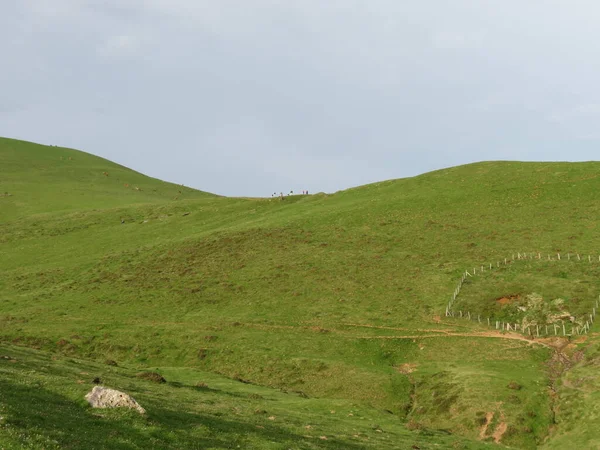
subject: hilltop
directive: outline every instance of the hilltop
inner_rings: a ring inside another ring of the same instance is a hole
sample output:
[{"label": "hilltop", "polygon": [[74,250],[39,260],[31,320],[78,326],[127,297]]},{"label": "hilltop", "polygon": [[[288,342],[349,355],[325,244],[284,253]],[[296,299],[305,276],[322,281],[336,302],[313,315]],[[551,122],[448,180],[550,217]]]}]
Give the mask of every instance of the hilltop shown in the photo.
[{"label": "hilltop", "polygon": [[210,194],[148,177],[132,170],[107,160],[78,150],[38,144],[0,137],[0,163],[2,178],[0,182],[0,195],[4,196],[0,213],[0,221],[13,217],[60,211],[76,211],[105,208],[183,198],[201,198]]},{"label": "hilltop", "polygon": [[[441,317],[458,279],[466,268],[503,259],[516,251],[600,254],[596,222],[600,212],[600,163],[546,163],[484,162],[432,172],[416,177],[375,183],[330,195],[292,196],[284,200],[224,198],[155,180],[83,152],[2,139],[0,143],[1,190],[14,195],[0,198],[0,337],[5,345],[27,346],[85,366],[112,359],[128,370],[150,368],[170,374],[169,381],[189,385],[190,373],[217,376],[233,393],[256,385],[319,401],[321,409],[281,399],[281,404],[304,411],[303,422],[334,420],[335,414],[324,415],[328,405],[344,404],[346,419],[333,423],[351,437],[353,410],[365,411],[392,448],[400,435],[424,448],[435,443],[477,448],[481,439],[520,448],[559,448],[565,441],[588,445],[597,426],[594,414],[584,408],[595,394],[598,340],[595,333],[560,346],[507,338],[473,322]],[[574,310],[600,293],[596,265],[553,265],[533,262],[495,282],[474,283],[465,299],[472,308],[489,309],[495,298],[537,292],[549,298],[564,297]],[[203,419],[192,414],[184,427],[173,430],[179,446]],[[168,386],[167,402],[175,421],[178,395],[193,395]],[[214,400],[233,423],[240,420],[224,396]],[[359,448],[385,448],[381,442],[362,440]],[[265,435],[250,445],[274,449]],[[154,424],[165,431],[171,422],[161,415]],[[90,415],[83,405],[74,404],[72,414]],[[19,368],[0,360],[3,373]],[[557,354],[564,360],[559,368],[551,364]],[[58,392],[58,386],[46,381],[50,391]],[[563,401],[574,394],[577,404]],[[14,380],[32,368],[26,365]],[[453,435],[453,444],[440,432]],[[46,435],[42,424],[35,432]]]}]

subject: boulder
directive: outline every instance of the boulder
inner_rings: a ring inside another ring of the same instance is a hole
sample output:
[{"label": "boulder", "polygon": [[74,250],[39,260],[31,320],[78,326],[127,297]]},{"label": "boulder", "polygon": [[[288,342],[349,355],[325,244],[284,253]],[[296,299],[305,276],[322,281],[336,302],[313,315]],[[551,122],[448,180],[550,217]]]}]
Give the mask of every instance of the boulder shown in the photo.
[{"label": "boulder", "polygon": [[137,410],[141,414],[145,414],[145,409],[140,406],[132,397],[125,393],[100,386],[96,386],[84,397],[93,408],[110,408],[123,407]]}]

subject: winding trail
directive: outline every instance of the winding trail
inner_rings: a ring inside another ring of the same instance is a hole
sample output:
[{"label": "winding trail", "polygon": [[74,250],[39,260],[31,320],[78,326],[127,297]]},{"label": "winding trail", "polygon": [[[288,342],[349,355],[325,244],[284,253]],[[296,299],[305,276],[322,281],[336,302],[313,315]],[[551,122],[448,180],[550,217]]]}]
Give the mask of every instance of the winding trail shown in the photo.
[{"label": "winding trail", "polygon": [[413,334],[385,336],[358,336],[359,339],[419,339],[453,337],[489,338],[515,340],[524,342],[530,345],[540,345],[549,348],[554,347],[547,343],[542,339],[533,340],[517,333],[510,333],[495,331],[469,332],[460,332],[443,329],[414,329],[402,328],[384,327],[368,325],[352,324],[344,324],[342,325],[356,327],[382,329],[389,330],[421,332],[426,333],[438,333],[436,334]]}]

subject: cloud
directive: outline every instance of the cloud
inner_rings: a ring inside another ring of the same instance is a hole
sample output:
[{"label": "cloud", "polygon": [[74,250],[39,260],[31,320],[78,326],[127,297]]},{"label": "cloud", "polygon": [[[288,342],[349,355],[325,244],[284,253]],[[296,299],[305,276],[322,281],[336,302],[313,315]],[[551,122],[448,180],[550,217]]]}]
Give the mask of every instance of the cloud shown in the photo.
[{"label": "cloud", "polygon": [[465,31],[441,31],[434,33],[431,39],[434,48],[445,50],[462,50],[481,49],[485,44],[485,33],[481,31],[463,32]]},{"label": "cloud", "polygon": [[127,56],[132,54],[139,50],[142,44],[142,40],[138,36],[128,35],[116,35],[107,37],[101,44],[98,49],[98,54],[101,56],[108,57]]}]

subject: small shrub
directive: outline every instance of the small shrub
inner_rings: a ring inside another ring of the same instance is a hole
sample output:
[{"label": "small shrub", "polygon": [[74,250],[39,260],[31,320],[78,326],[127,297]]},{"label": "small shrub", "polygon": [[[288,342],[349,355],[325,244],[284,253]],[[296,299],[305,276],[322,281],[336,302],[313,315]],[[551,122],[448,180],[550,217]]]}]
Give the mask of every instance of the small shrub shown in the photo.
[{"label": "small shrub", "polygon": [[487,423],[487,419],[484,415],[483,417],[477,417],[475,420],[475,421],[476,426],[480,426],[479,427],[484,425]]},{"label": "small shrub", "polygon": [[512,381],[506,386],[510,389],[517,390],[521,390],[523,386],[514,381]]},{"label": "small shrub", "polygon": [[166,383],[166,379],[159,374],[155,372],[141,372],[136,375],[136,377],[144,380],[151,381],[157,383]]}]

